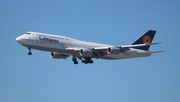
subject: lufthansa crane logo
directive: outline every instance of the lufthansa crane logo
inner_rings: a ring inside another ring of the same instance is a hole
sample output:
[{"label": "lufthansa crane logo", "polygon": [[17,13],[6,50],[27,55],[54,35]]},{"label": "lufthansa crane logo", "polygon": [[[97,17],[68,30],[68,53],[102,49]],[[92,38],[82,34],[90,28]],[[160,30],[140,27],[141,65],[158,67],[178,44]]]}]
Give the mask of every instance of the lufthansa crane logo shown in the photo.
[{"label": "lufthansa crane logo", "polygon": [[144,44],[148,44],[151,43],[151,37],[149,35],[145,35],[143,38],[143,42]]}]

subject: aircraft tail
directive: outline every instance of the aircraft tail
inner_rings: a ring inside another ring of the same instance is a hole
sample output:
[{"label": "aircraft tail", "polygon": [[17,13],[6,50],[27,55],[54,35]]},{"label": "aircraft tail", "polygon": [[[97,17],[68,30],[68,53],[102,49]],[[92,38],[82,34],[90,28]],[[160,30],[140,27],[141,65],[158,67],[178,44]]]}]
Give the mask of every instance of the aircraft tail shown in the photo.
[{"label": "aircraft tail", "polygon": [[[156,32],[155,30],[150,30],[148,31],[142,36],[133,43],[132,45],[141,44],[147,44],[151,43],[153,39]],[[139,49],[148,51],[150,47],[150,45],[148,46],[136,47],[136,49]]]}]

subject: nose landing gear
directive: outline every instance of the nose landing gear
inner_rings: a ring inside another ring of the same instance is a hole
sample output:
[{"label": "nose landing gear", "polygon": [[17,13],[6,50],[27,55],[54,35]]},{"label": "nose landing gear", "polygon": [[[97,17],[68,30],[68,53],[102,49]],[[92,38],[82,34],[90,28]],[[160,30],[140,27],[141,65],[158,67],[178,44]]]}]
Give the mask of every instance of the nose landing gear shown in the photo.
[{"label": "nose landing gear", "polygon": [[29,52],[28,51],[28,55],[32,55],[31,48],[28,48]]}]

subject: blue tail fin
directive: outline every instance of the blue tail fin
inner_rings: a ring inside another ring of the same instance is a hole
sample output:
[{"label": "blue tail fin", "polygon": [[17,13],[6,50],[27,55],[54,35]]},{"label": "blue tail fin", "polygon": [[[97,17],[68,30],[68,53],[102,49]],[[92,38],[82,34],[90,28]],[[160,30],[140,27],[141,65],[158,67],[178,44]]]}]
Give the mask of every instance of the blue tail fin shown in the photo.
[{"label": "blue tail fin", "polygon": [[[146,44],[151,43],[153,39],[156,32],[157,31],[151,30],[150,30],[147,32],[137,40],[131,45],[140,44]],[[137,49],[145,50],[149,50],[149,47],[151,46],[143,46],[141,47],[137,47]]]}]

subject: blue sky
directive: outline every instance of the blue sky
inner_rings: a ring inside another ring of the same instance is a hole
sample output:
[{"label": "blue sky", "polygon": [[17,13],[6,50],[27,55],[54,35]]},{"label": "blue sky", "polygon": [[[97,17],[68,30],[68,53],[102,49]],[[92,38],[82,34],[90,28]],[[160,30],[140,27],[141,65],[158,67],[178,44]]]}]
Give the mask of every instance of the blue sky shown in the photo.
[{"label": "blue sky", "polygon": [[[153,102],[180,102],[180,63],[179,65],[180,57],[179,51],[180,15],[180,1],[176,0],[140,0],[136,1],[132,0],[67,0],[30,0],[26,1],[22,0],[0,0],[0,32],[1,36],[0,45],[1,62],[0,67],[0,102],[82,102]],[[71,60],[71,58],[64,60],[57,60],[49,58],[51,53],[33,50],[33,56],[27,56],[28,49],[16,43],[15,38],[28,31],[35,31],[62,35],[72,37],[77,39],[115,45],[124,45],[132,43],[149,29],[158,30],[153,42],[163,42],[159,45],[151,46],[150,50],[166,50],[166,52],[157,54],[146,58],[142,58],[112,61],[100,60],[94,59],[95,63],[87,65],[83,64],[74,65]]]}]

